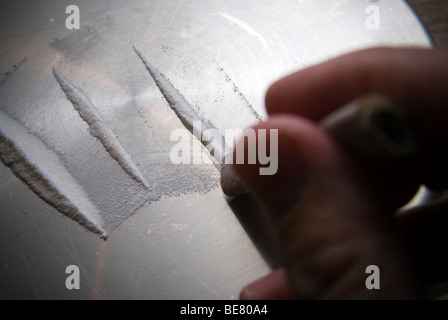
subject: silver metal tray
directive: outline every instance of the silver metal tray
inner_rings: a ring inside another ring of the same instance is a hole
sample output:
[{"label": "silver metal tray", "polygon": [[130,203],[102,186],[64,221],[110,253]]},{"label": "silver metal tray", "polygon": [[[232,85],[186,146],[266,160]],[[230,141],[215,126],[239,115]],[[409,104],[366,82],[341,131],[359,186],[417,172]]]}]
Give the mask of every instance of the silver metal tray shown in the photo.
[{"label": "silver metal tray", "polygon": [[[169,155],[174,142],[169,140],[172,131],[183,127],[133,49],[133,45],[165,76],[199,114],[221,130],[246,127],[266,117],[263,104],[264,93],[270,83],[285,74],[353,50],[380,45],[401,46],[431,46],[431,41],[415,14],[404,1],[315,0],[253,1],[207,1],[203,0],[169,1],[71,1],[80,9],[80,29],[66,29],[66,1],[22,1],[1,1],[0,20],[0,110],[25,127],[52,150],[100,209],[114,215],[122,215],[120,224],[110,227],[108,240],[104,241],[41,199],[6,166],[0,164],[0,298],[77,299],[236,299],[243,285],[267,273],[282,263],[266,222],[247,197],[228,202],[219,187],[219,172],[212,164],[194,165],[172,165]],[[86,94],[158,196],[150,202],[132,198],[134,190],[123,173],[74,108],[61,89],[53,74],[53,68]],[[80,288],[71,290],[66,287],[66,267],[72,265],[79,267]],[[380,10],[379,30],[365,25],[372,5]],[[191,143],[201,146],[193,138]]]}]

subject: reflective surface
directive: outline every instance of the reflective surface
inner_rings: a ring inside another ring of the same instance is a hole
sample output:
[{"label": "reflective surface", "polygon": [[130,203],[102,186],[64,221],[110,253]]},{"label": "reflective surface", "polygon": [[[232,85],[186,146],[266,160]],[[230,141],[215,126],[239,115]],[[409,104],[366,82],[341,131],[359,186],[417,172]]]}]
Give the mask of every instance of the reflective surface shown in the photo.
[{"label": "reflective surface", "polygon": [[[0,298],[203,299],[236,299],[242,286],[267,273],[281,262],[268,231],[268,225],[248,197],[227,202],[219,187],[219,172],[212,164],[175,166],[170,161],[171,131],[183,127],[133,50],[133,45],[165,75],[199,114],[213,123],[219,130],[244,128],[256,122],[257,114],[264,118],[263,99],[267,86],[284,74],[356,49],[380,45],[403,45],[430,46],[430,40],[407,4],[400,1],[319,0],[287,1],[140,1],[71,1],[80,8],[80,30],[69,30],[65,27],[67,2],[59,1],[3,1],[1,5],[0,56],[0,82],[1,110],[24,125],[62,159],[67,168],[87,191],[97,206],[114,214],[120,209],[125,217],[136,209],[119,202],[128,196],[124,179],[105,149],[89,132],[88,127],[67,99],[52,74],[53,67],[84,91],[138,166],[141,173],[160,190],[160,200],[146,203],[110,233],[107,243],[40,199],[4,165],[0,165]],[[80,290],[66,289],[66,268],[71,264],[80,268]],[[380,29],[366,28],[366,8],[372,3],[380,9]],[[196,139],[190,143],[201,146]]]}]

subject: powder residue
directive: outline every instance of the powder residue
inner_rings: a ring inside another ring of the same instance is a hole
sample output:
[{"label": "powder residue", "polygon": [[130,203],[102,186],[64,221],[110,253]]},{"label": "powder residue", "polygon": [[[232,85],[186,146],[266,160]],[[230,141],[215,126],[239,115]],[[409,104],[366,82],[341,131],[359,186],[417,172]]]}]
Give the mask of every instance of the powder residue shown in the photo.
[{"label": "powder residue", "polygon": [[[139,50],[134,47],[135,51],[145,65],[148,71],[154,80],[159,89],[172,109],[185,127],[211,152],[215,159],[219,164],[223,164],[223,159],[227,152],[224,138],[219,133],[218,129],[213,126],[210,122],[201,118],[192,107],[165,76],[161,73],[145,58]],[[194,127],[194,123],[200,123],[200,130]],[[213,137],[209,137],[210,133],[213,133]]]},{"label": "powder residue", "polygon": [[83,26],[78,30],[69,34],[69,35],[64,38],[60,39],[54,39],[49,45],[53,48],[61,52],[69,57],[78,57],[82,54],[88,51],[97,41],[98,33],[96,29],[89,26]]},{"label": "powder residue", "polygon": [[28,129],[4,113],[0,111],[0,155],[3,163],[7,166],[41,198],[62,213],[75,220],[89,230],[100,235],[102,238],[107,239],[107,234],[103,228],[104,224],[98,210],[91,201],[82,187],[77,182],[67,170],[56,154],[52,151],[39,139],[30,133]]},{"label": "powder residue", "polygon": [[114,133],[103,119],[85,93],[80,89],[74,86],[56,70],[53,70],[54,75],[67,97],[72,103],[74,107],[78,112],[80,116],[89,126],[91,134],[100,140],[100,141],[108,152],[118,163],[128,175],[144,186],[149,189],[150,187],[147,181],[142,175],[128,153],[117,139]]},{"label": "powder residue", "polygon": [[233,91],[238,94],[238,95],[244,106],[245,107],[250,111],[257,121],[257,122],[261,122],[262,118],[261,116],[250,103],[245,96],[240,90],[239,88],[226,72],[225,72],[223,68],[218,69],[223,73],[224,76],[226,81],[230,83],[233,87]]},{"label": "powder residue", "polygon": [[0,80],[0,86],[4,85],[13,75],[26,61],[26,56],[23,60],[18,63],[14,65],[11,71],[7,71]]}]

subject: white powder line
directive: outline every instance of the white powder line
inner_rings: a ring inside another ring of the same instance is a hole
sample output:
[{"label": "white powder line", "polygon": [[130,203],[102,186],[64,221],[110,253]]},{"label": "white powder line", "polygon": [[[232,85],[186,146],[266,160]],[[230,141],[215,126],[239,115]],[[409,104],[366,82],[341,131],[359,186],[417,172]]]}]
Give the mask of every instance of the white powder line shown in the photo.
[{"label": "white powder line", "polygon": [[[199,116],[191,106],[167,78],[154,67],[142,54],[138,49],[134,47],[135,51],[145,65],[150,74],[161,92],[172,109],[183,124],[211,153],[219,164],[223,164],[225,155],[228,153],[224,138],[219,133],[218,129],[213,126],[210,122],[203,119]],[[195,129],[193,124],[196,122],[201,122],[200,130]],[[218,165],[217,169],[221,169]]]},{"label": "white powder line", "polygon": [[99,213],[99,211],[89,199],[85,191],[69,173],[56,154],[52,151],[39,139],[30,133],[28,129],[14,120],[4,113],[0,111],[0,156],[4,164],[10,167],[13,173],[26,183],[30,189],[42,199],[70,218],[76,221],[87,229],[95,233],[99,234],[101,238],[107,239],[107,234],[103,228],[104,223]]},{"label": "white powder line", "polygon": [[53,69],[53,72],[55,77],[66,96],[70,101],[81,117],[89,126],[90,131],[92,135],[99,139],[107,151],[118,163],[128,175],[148,189],[150,188],[148,183],[139,170],[127,152],[118,140],[115,135],[93,105],[93,104],[84,92],[70,83],[67,79],[62,76],[57,70]]}]

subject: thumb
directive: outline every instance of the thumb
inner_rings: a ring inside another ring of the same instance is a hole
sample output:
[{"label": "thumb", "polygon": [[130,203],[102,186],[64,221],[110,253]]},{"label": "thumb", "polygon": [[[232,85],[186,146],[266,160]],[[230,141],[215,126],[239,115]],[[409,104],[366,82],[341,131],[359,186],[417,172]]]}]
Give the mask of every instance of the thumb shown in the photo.
[{"label": "thumb", "polygon": [[[278,157],[278,171],[272,175],[260,175],[260,165],[243,164],[235,165],[235,171],[273,219],[283,252],[287,274],[291,286],[299,298],[311,299],[318,298],[413,298],[417,291],[417,287],[409,258],[396,235],[391,215],[382,213],[383,209],[370,195],[371,187],[368,182],[361,182],[356,166],[341,152],[328,135],[312,123],[299,117],[279,115],[253,128],[256,132],[266,128],[269,139],[277,136],[268,134],[277,130],[278,140],[270,141],[271,153],[277,151]],[[381,290],[369,290],[366,286],[366,268],[371,265],[377,266],[381,273]],[[240,139],[236,147],[249,149],[251,145]],[[277,142],[277,150],[271,146]]]}]

